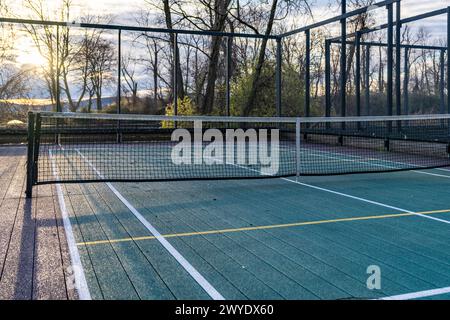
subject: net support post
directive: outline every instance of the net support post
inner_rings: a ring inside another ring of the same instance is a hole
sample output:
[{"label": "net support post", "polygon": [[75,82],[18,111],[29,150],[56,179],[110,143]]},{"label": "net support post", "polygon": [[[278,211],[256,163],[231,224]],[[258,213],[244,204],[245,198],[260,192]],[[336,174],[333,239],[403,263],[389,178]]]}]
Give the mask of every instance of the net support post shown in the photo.
[{"label": "net support post", "polygon": [[40,145],[41,137],[40,139],[41,133],[41,125],[42,119],[40,114],[38,112],[35,117],[34,131],[33,140],[34,138],[33,145],[33,180],[35,183],[38,179],[38,160]]},{"label": "net support post", "polygon": [[310,57],[311,45],[311,40],[310,31],[309,29],[305,31],[305,94],[305,117],[310,117],[310,89],[311,91],[310,82],[310,63],[311,55]]},{"label": "net support post", "polygon": [[296,174],[297,180],[299,179],[301,172],[301,120],[300,118],[296,118]]},{"label": "net support post", "polygon": [[28,124],[27,147],[27,172],[26,195],[27,198],[32,198],[32,190],[34,183],[34,174],[33,170],[34,166],[34,143],[35,141],[34,136],[35,118],[35,114],[29,111],[28,116]]},{"label": "net support post", "polygon": [[277,116],[281,118],[282,112],[282,59],[282,40],[281,38],[277,38],[276,43],[276,102]]}]

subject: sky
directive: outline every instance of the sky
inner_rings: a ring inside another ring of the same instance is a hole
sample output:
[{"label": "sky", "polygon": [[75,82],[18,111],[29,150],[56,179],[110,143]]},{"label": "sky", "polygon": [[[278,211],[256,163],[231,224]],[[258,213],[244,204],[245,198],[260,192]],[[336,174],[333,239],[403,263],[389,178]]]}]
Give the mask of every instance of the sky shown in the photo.
[{"label": "sky", "polygon": [[[147,11],[152,10],[145,0],[72,0],[71,14],[75,17],[80,17],[88,15],[95,16],[107,16],[112,17],[115,24],[136,25],[136,18],[141,11]],[[296,26],[300,27],[306,24],[323,20],[340,14],[340,7],[337,0],[308,0],[311,6],[313,16],[312,20],[306,21],[304,16],[296,16],[294,15],[289,18]],[[403,18],[412,16],[426,12],[444,8],[450,5],[450,0],[402,0],[402,9],[401,14]],[[424,26],[430,35],[430,39],[445,38],[446,34],[446,26],[447,22],[446,15],[440,16],[419,21],[409,25],[414,29]],[[32,49],[30,41],[23,38],[17,40],[16,46],[20,48],[18,59],[19,64],[29,64],[40,65],[46,62]],[[24,0],[8,0],[8,5],[11,9],[12,15],[17,18],[31,18],[25,7]],[[60,4],[60,0],[42,0],[50,13]],[[376,10],[376,24],[386,23],[386,10]],[[338,32],[338,24],[333,28]],[[349,4],[352,0],[347,0]]]},{"label": "sky", "polygon": [[[111,15],[115,16],[117,21],[121,23],[127,22],[134,25],[134,15],[143,9],[148,9],[149,7],[145,0],[72,0],[74,8],[72,9],[76,15],[84,15],[88,14],[95,15]],[[450,0],[402,0],[402,18],[450,6]],[[315,18],[317,20],[339,14],[340,10],[336,0],[310,0]],[[9,0],[8,3],[13,9],[14,13],[19,17],[27,15],[23,5],[24,0]],[[59,0],[43,0],[49,8],[58,4]],[[445,22],[445,16],[438,19],[434,19],[440,22]],[[332,3],[331,7],[327,4]]]},{"label": "sky", "polygon": [[[137,25],[136,19],[142,11],[147,12],[155,9],[150,6],[146,0],[72,0],[71,18],[87,16],[105,16],[112,17],[114,23],[128,25]],[[310,4],[314,18],[310,18],[304,15],[300,16],[293,14],[289,17],[290,22],[297,27],[301,27],[307,24],[335,16],[340,14],[340,9],[339,0],[306,0]],[[402,0],[401,5],[401,16],[404,18],[430,11],[445,8],[450,5],[450,0]],[[446,34],[446,15],[443,15],[423,20],[409,24],[413,28],[425,27],[432,38],[445,38]],[[18,18],[31,18],[24,4],[27,0],[8,0],[8,5],[11,9],[12,15]],[[376,24],[386,22],[386,10],[381,9],[374,11]],[[34,0],[37,1],[43,1],[49,12],[60,4],[62,0]],[[339,33],[338,23],[330,27]],[[350,11],[351,4],[354,0],[347,0],[348,6]],[[253,0],[257,2],[262,0]],[[374,0],[378,2],[382,0]],[[261,33],[265,30],[260,30]]]}]

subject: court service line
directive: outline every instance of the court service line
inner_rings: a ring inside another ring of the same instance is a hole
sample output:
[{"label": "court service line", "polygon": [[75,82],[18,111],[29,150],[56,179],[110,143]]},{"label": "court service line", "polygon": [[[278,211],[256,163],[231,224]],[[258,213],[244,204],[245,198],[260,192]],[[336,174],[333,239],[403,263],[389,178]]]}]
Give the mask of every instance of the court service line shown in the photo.
[{"label": "court service line", "polygon": [[407,300],[416,299],[435,296],[439,295],[444,294],[450,293],[450,287],[444,287],[446,288],[441,288],[435,289],[416,292],[385,297],[378,299],[379,300]]},{"label": "court service line", "polygon": [[[205,291],[212,299],[217,300],[225,300],[225,299],[186,259],[172,246],[150,222],[146,220],[142,214],[110,183],[106,182],[108,187],[117,197],[134,215],[147,229],[154,237],[186,271]],[[98,176],[103,179],[104,177],[86,157],[77,149],[76,151]]]},{"label": "court service line", "polygon": [[[91,300],[91,295],[87,283],[83,267],[81,261],[70,220],[67,210],[63,193],[62,188],[60,184],[55,185],[56,190],[64,227],[71,261],[72,268],[75,284],[75,288],[78,294],[80,300]],[[52,151],[53,150],[49,149],[49,156],[51,160],[51,165],[53,174],[57,179],[58,174],[55,161],[53,157]]]},{"label": "court service line", "polygon": [[[327,224],[345,222],[361,221],[394,218],[414,216],[416,214],[408,213],[394,213],[396,214],[376,215],[372,216],[354,217],[312,221],[306,221],[293,223],[269,225],[250,227],[235,228],[203,231],[182,233],[167,234],[161,235],[165,238],[185,237],[203,235],[209,235],[250,231],[288,228],[304,226]],[[128,242],[135,241],[154,240],[155,236],[143,236],[141,237],[134,237],[118,239],[93,241],[87,242],[77,243],[78,246],[89,246],[106,244]],[[419,213],[426,215],[445,213],[450,213],[450,209],[445,210],[439,210],[424,212]]]}]

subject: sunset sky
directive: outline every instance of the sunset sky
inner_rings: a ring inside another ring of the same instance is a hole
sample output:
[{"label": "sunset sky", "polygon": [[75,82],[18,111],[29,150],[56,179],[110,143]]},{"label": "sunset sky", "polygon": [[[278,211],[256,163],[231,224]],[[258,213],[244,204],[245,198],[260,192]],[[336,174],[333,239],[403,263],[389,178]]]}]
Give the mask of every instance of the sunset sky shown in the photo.
[{"label": "sunset sky", "polygon": [[[117,21],[124,22],[134,23],[133,16],[141,10],[149,10],[149,6],[145,0],[129,0],[125,1],[121,0],[73,0],[73,11],[76,15],[83,16],[87,14],[96,15],[112,15],[116,17]],[[450,0],[402,0],[402,17],[406,17],[425,12],[446,7],[450,5]],[[309,2],[317,19],[328,16],[332,16],[339,12],[339,7],[336,0],[311,0]],[[12,7],[15,15],[19,16],[26,16],[28,11],[24,10],[23,0],[9,0],[8,5]],[[56,5],[59,1],[51,0],[43,0],[49,8]],[[446,20],[443,18],[428,22],[434,25],[436,21],[442,22]],[[328,7],[331,2],[331,9]]]},{"label": "sunset sky", "polygon": [[[155,10],[144,0],[73,0],[73,5],[71,10],[71,14],[74,20],[87,15],[94,16],[107,16],[112,17],[114,23],[118,24],[137,25],[136,18],[142,11]],[[402,0],[402,18],[403,18],[450,6],[450,0]],[[29,38],[22,37],[16,40],[17,56],[17,62],[21,65],[26,65],[28,64],[37,66],[45,64],[45,61],[37,52]],[[410,27],[415,28],[424,27],[430,35],[429,40],[445,38],[447,20],[446,15],[443,15],[410,24]],[[313,20],[316,22],[334,16],[339,15],[340,9],[337,0],[314,0],[309,1],[313,14]],[[8,5],[10,8],[11,15],[17,18],[34,18],[26,8],[23,0],[9,0]],[[306,21],[305,16],[296,16],[294,15],[290,17],[290,22],[300,27],[312,22],[312,20]],[[51,17],[59,0],[43,0]],[[381,17],[375,19],[377,24],[386,22],[386,10],[379,9],[378,13]],[[334,28],[338,33],[339,29],[337,23]],[[292,28],[290,25],[287,29]]]}]

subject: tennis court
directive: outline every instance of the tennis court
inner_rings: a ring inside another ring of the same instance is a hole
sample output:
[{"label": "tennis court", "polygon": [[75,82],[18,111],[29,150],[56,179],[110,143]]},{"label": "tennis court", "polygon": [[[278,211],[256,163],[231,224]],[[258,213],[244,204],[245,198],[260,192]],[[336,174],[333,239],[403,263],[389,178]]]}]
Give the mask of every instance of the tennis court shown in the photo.
[{"label": "tennis court", "polygon": [[[163,163],[168,159],[157,157],[169,153],[167,143],[156,149],[147,145],[125,143],[112,145],[83,143],[72,131],[73,142],[41,147],[45,156],[40,156],[41,180],[53,176],[58,196],[79,296],[84,299],[370,299],[384,298],[405,299],[444,299],[450,297],[449,229],[450,225],[450,169],[445,167],[449,157],[435,157],[436,146],[430,156],[424,141],[415,141],[423,153],[411,157],[412,152],[408,153],[409,163],[403,163],[395,151],[367,147],[360,153],[361,145],[352,142],[347,146],[315,148],[314,132],[308,131],[312,142],[307,145],[303,139],[300,149],[281,148],[282,173],[298,169],[295,159],[300,155],[302,160],[300,169],[307,172],[321,164],[321,169],[375,171],[417,169],[409,171],[330,176],[273,177],[269,179],[260,179],[252,174],[259,169],[222,163],[206,174],[227,174],[230,179],[196,180],[158,181],[160,172],[165,170],[177,176],[186,172],[198,176],[193,167],[176,172]],[[368,286],[369,272],[375,267],[379,273],[379,289]],[[121,174],[155,181],[140,182],[110,181],[124,179]],[[143,162],[156,169],[151,177]],[[77,179],[91,180],[92,183],[74,183]],[[391,148],[400,140],[392,139]],[[423,169],[426,165],[440,168]],[[242,180],[240,175],[251,175]]]}]

